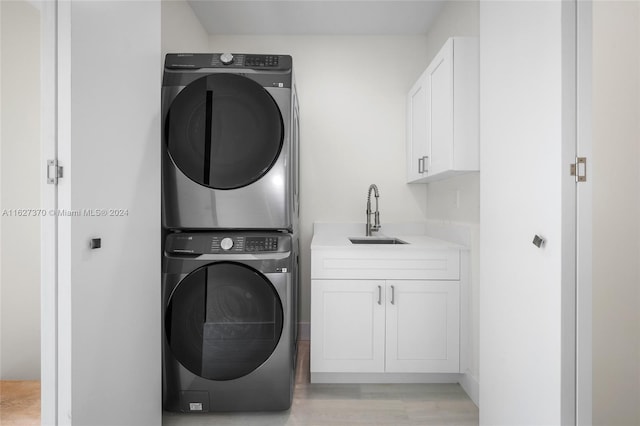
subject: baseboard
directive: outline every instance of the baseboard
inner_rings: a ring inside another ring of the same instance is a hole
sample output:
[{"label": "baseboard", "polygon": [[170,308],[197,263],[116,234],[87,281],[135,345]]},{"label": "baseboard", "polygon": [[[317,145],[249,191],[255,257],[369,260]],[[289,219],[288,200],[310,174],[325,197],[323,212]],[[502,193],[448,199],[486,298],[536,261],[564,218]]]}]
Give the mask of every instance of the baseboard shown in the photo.
[{"label": "baseboard", "polygon": [[298,325],[298,340],[310,340],[310,323],[308,322],[299,322]]},{"label": "baseboard", "polygon": [[476,377],[474,376],[467,370],[466,372],[460,375],[460,380],[459,382],[461,386],[465,391],[475,405],[479,407],[479,383]]},{"label": "baseboard", "polygon": [[310,379],[311,383],[339,383],[343,384],[356,383],[459,383],[461,379],[459,373],[338,373],[310,372]]}]

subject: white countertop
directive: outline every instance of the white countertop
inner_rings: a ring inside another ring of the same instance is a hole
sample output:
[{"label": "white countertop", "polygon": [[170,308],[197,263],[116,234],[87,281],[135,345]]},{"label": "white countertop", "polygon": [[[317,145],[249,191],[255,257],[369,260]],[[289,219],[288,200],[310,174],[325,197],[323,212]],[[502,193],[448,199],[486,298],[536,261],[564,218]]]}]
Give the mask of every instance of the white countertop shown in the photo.
[{"label": "white countertop", "polygon": [[360,250],[385,250],[404,251],[450,249],[468,249],[465,246],[426,235],[426,227],[421,224],[383,224],[380,231],[374,232],[372,238],[388,237],[400,239],[408,244],[353,244],[348,238],[365,238],[365,223],[315,223],[311,249],[335,249],[352,248]]}]

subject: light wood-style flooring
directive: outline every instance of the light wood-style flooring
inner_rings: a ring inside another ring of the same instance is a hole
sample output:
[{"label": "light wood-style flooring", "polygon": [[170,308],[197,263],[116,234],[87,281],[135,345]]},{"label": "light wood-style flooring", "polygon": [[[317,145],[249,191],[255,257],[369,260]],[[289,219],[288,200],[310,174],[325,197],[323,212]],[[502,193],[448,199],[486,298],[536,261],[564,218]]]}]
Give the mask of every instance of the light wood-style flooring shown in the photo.
[{"label": "light wood-style flooring", "polygon": [[351,425],[368,426],[432,426],[441,425],[474,426],[478,425],[478,409],[458,384],[309,384],[309,341],[301,341],[299,345],[298,367],[292,408],[286,412],[181,414],[164,412],[162,426],[210,426],[214,425],[235,426],[347,426]]},{"label": "light wood-style flooring", "polygon": [[0,381],[0,425],[5,426],[35,426],[40,425],[40,381]]},{"label": "light wood-style flooring", "polygon": [[[295,392],[291,409],[283,412],[183,414],[164,412],[162,426],[234,426],[347,426],[351,425],[370,426],[403,426],[440,425],[473,426],[478,425],[478,409],[458,384],[309,384],[309,342],[300,342]],[[0,386],[0,426],[31,426],[40,424],[40,383],[36,381],[1,381]]]}]

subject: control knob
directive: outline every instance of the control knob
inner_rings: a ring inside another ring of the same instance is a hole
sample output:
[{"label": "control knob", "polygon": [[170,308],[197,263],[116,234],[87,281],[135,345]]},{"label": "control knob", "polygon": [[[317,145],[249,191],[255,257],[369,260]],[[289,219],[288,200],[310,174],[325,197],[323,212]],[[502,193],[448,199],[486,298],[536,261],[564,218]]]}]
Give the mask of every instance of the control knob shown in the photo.
[{"label": "control knob", "polygon": [[220,55],[220,59],[221,61],[224,65],[228,65],[232,63],[234,60],[234,56],[230,53],[224,53]]},{"label": "control knob", "polygon": [[233,246],[234,244],[232,239],[227,237],[226,237],[222,239],[220,245],[223,250],[230,250]]}]

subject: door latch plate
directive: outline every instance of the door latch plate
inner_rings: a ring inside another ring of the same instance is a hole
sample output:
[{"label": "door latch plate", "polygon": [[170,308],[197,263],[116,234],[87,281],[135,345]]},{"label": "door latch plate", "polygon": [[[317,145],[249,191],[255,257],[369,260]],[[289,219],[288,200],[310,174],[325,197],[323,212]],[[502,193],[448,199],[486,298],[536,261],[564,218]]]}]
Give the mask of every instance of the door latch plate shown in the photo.
[{"label": "door latch plate", "polygon": [[587,161],[586,157],[577,157],[575,163],[571,164],[570,168],[570,172],[571,176],[576,176],[576,182],[585,182],[587,179],[587,170],[586,161]]},{"label": "door latch plate", "polygon": [[59,166],[57,160],[47,160],[47,183],[56,185],[59,178],[63,177],[63,170],[62,166]]}]

